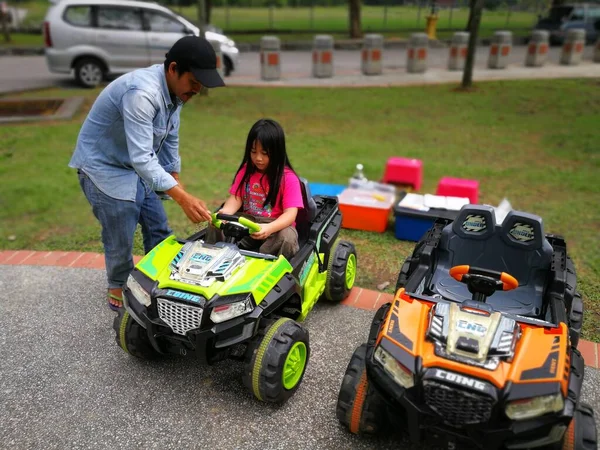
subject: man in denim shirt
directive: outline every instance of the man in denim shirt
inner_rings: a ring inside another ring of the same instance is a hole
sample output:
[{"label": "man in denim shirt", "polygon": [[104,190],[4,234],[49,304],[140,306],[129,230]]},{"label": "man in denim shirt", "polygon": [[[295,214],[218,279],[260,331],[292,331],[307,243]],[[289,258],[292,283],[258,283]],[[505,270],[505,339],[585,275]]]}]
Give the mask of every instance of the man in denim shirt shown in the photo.
[{"label": "man in denim shirt", "polygon": [[105,251],[105,260],[108,282],[108,302],[112,310],[122,307],[122,287],[133,267],[132,251],[134,235],[137,224],[141,225],[146,253],[171,234],[165,211],[157,192],[164,192],[178,203],[190,220],[195,223],[210,219],[210,213],[204,202],[185,191],[180,183],[179,130],[181,106],[204,87],[209,88],[225,86],[216,69],[216,55],[208,40],[194,36],[186,36],[175,43],[168,53],[164,64],[133,71],[111,82],[100,94],[91,109],[80,131],[76,147],[69,166],[78,169],[80,185],[102,227],[102,239]]}]

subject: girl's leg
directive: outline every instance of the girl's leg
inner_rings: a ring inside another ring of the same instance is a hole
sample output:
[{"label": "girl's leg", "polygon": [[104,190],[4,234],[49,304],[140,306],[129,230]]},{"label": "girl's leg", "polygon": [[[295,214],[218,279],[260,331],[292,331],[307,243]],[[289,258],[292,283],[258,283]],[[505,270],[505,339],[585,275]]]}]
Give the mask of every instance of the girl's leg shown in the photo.
[{"label": "girl's leg", "polygon": [[295,227],[289,226],[268,237],[260,247],[259,252],[276,255],[282,254],[286,259],[290,260],[299,250],[298,235]]}]

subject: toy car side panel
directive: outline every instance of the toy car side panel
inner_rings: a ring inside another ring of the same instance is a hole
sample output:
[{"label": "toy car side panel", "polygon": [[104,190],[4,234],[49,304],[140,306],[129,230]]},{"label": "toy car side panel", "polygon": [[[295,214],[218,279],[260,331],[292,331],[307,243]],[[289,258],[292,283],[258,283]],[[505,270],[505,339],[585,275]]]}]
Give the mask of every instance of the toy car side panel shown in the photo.
[{"label": "toy car side panel", "polygon": [[547,329],[539,327],[522,326],[522,334],[516,348],[515,357],[512,363],[509,378],[514,384],[527,383],[554,382],[561,383],[561,389],[564,395],[567,395],[569,370],[570,364],[568,354],[568,328],[563,322],[557,329]]}]

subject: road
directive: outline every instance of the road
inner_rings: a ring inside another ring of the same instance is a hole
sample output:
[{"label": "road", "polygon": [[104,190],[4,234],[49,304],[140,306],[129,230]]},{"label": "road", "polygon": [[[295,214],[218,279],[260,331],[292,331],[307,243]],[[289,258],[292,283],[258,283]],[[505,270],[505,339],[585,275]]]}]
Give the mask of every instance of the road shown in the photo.
[{"label": "road", "polygon": [[[335,78],[327,80],[316,80],[311,78],[312,57],[309,51],[287,51],[281,53],[282,79],[289,84],[295,79],[297,84],[315,85],[322,84],[359,84],[363,82],[376,83],[380,82],[388,83],[403,77],[417,82],[421,79],[434,78],[440,81],[452,81],[460,78],[460,72],[448,72],[446,68],[448,55],[448,48],[432,48],[429,52],[429,68],[434,69],[427,74],[406,74],[406,49],[386,49],[383,54],[384,62],[383,76],[365,77],[360,74],[360,50],[337,50],[334,55]],[[43,56],[0,56],[0,94],[46,87],[75,87],[71,76],[49,73]],[[226,81],[228,85],[251,84],[260,80],[259,54],[255,52],[241,53],[239,68]],[[509,69],[489,71],[491,78],[504,76],[511,70],[523,68],[527,48],[523,46],[515,46],[510,56]],[[530,72],[539,74],[557,70],[574,73],[579,69],[572,67],[557,66],[561,49],[554,47],[550,50],[548,67],[527,69]],[[489,47],[480,47],[477,51],[475,69],[481,71],[486,69]],[[591,61],[594,47],[586,46],[584,56],[584,60]],[[588,63],[587,67],[598,69],[599,65],[592,65]],[[516,76],[529,77],[525,74]],[[434,70],[438,75],[432,76]]]},{"label": "road", "polygon": [[[105,304],[105,274],[102,270],[30,266],[0,266],[0,434],[3,448],[28,449],[177,449],[191,448],[267,450],[272,449],[386,450],[396,448],[417,450],[402,436],[358,439],[340,426],[334,414],[338,391],[347,364],[354,348],[366,339],[373,312],[340,305],[318,304],[307,320],[312,352],[305,378],[294,396],[283,406],[268,405],[255,400],[241,383],[242,363],[222,362],[210,367],[199,366],[191,359],[170,358],[157,362],[144,362],[125,354],[116,344],[111,327],[114,315]],[[600,372],[586,367],[583,398],[600,413]]]}]

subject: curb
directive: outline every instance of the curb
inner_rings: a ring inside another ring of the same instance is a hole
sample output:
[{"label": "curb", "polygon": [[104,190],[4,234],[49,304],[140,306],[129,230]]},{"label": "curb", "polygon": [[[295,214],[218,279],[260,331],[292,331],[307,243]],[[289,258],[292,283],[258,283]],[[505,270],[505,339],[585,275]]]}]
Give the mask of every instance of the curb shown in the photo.
[{"label": "curb", "polygon": [[[78,268],[101,269],[105,268],[103,253],[83,252],[12,250],[0,251],[0,265],[52,266]],[[394,295],[358,287],[354,287],[348,297],[340,303],[346,306],[366,310],[376,310],[382,305],[393,300]],[[600,344],[580,339],[578,349],[584,358],[586,366],[599,369]],[[142,257],[134,255],[134,262],[137,263]]]},{"label": "curb", "polygon": [[[38,47],[28,46],[24,47],[12,46],[7,47],[0,47],[0,56],[23,56],[44,55],[45,51],[45,47]],[[305,41],[281,41],[281,51],[313,51],[313,41],[307,40]],[[347,39],[334,41],[334,49],[339,50],[357,50],[362,49],[363,39]],[[409,39],[384,39],[384,49],[398,49],[407,48]],[[256,52],[260,51],[260,42],[255,43],[236,43],[240,52]],[[445,48],[449,46],[451,42],[450,38],[441,40],[429,40],[429,48]],[[512,46],[525,45],[529,38],[517,37],[513,37]],[[491,38],[483,38],[478,40],[477,46],[489,46],[491,43]]]}]

